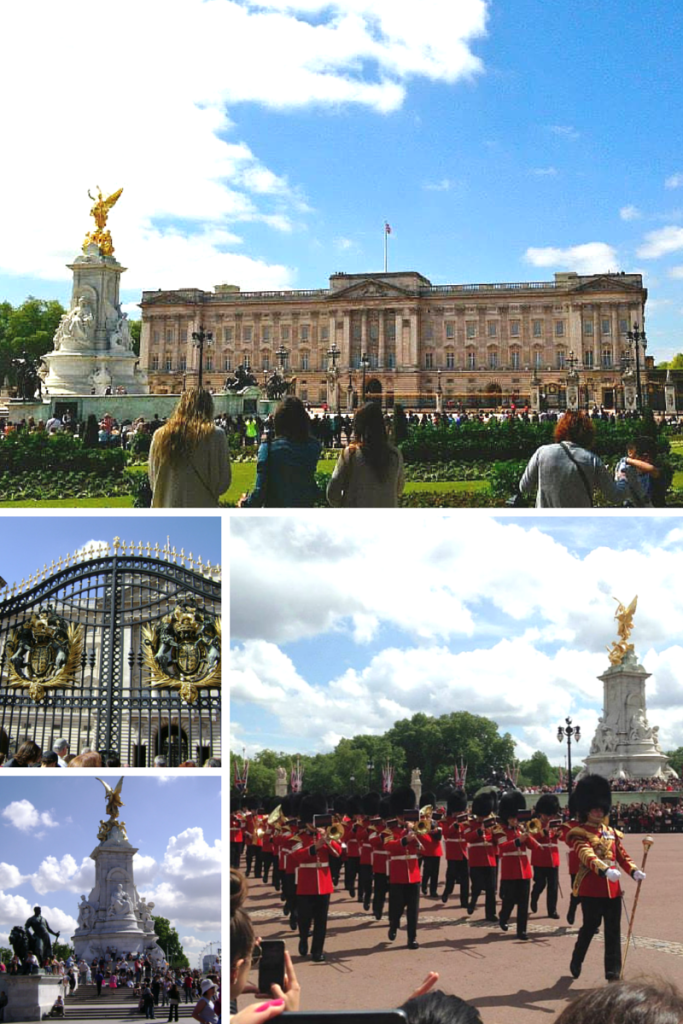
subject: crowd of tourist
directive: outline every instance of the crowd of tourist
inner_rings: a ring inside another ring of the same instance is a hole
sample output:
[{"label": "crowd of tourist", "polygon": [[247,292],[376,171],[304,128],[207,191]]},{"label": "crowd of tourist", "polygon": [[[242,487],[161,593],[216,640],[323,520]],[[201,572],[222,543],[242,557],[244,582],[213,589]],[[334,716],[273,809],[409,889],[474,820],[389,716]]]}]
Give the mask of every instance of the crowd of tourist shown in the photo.
[{"label": "crowd of tourist", "polygon": [[611,823],[623,832],[632,833],[683,833],[683,799],[673,803],[665,803],[652,800],[632,803],[618,803],[613,805]]},{"label": "crowd of tourist", "polygon": [[[85,748],[78,754],[70,754],[68,741],[60,738],[54,744],[51,750],[45,751],[33,740],[24,740],[10,756],[0,753],[0,768],[18,767],[23,768],[70,768],[126,768],[132,766],[122,762],[118,754],[112,751],[105,755],[90,748]],[[212,756],[205,759],[200,765],[197,760],[191,759],[183,761],[177,767],[198,768],[221,768],[221,758]],[[168,767],[168,759],[162,755],[157,755],[154,760],[154,767],[162,769]]]}]

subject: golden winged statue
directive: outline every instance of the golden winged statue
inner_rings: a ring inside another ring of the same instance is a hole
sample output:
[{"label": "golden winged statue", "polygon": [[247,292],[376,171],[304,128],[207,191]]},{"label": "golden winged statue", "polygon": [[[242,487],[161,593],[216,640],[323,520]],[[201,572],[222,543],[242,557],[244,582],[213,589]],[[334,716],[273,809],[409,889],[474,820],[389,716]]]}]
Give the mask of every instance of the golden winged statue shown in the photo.
[{"label": "golden winged statue", "polygon": [[95,219],[96,231],[87,233],[83,245],[83,251],[85,252],[89,244],[93,243],[98,246],[102,255],[109,256],[113,255],[114,250],[110,232],[105,230],[109,212],[124,191],[122,187],[105,199],[99,186],[97,186],[97,199],[88,191],[88,196],[94,202],[89,214]]},{"label": "golden winged statue", "polygon": [[633,645],[628,642],[633,629],[633,620],[637,605],[637,594],[627,608],[618,598],[614,598],[618,605],[614,616],[618,624],[617,628],[619,640],[614,642],[608,650],[610,663],[615,666],[621,664],[626,654],[634,649]]},{"label": "golden winged statue", "polygon": [[119,815],[119,808],[124,805],[120,795],[124,777],[122,776],[114,789],[106,782],[96,776],[97,781],[101,782],[105,788],[106,792],[106,811],[110,816],[111,819],[117,819]]}]

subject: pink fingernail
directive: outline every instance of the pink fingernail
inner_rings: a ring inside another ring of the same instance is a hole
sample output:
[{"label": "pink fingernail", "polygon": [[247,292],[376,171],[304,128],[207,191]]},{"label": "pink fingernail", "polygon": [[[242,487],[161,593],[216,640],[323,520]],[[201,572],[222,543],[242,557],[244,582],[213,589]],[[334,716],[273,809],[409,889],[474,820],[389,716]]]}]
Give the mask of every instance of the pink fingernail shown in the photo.
[{"label": "pink fingernail", "polygon": [[284,1000],[280,999],[269,1001],[261,1005],[256,1008],[255,1012],[263,1012],[268,1009],[274,1007],[278,1007],[284,1005]]}]

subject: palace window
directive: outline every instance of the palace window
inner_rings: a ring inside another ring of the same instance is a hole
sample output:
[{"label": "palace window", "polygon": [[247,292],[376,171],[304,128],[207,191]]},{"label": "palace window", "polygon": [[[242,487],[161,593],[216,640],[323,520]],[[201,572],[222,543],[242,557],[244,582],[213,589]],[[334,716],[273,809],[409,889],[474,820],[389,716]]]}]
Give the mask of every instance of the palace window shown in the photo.
[{"label": "palace window", "polygon": [[307,351],[301,353],[300,360],[301,360],[300,365],[301,370],[309,370],[309,354]]},{"label": "palace window", "polygon": [[428,324],[424,326],[423,339],[425,341],[433,341],[433,328],[431,324]]},{"label": "palace window", "polygon": [[427,352],[425,355],[425,369],[433,369],[433,353]]},{"label": "palace window", "polygon": [[543,320],[534,320],[532,324],[532,332],[534,337],[543,337]]},{"label": "palace window", "polygon": [[395,369],[396,363],[395,352],[389,352],[386,356],[386,364],[387,368],[391,369]]},{"label": "palace window", "polygon": [[555,321],[555,336],[560,337],[564,336],[564,321]]},{"label": "palace window", "polygon": [[542,368],[542,351],[539,349],[535,349],[533,356],[534,367],[537,371]]},{"label": "palace window", "polygon": [[455,325],[453,321],[448,321],[445,325],[445,335],[447,339],[451,340],[455,338]]},{"label": "palace window", "polygon": [[300,326],[300,340],[304,341],[308,341],[310,336],[310,329],[308,324],[304,324]]},{"label": "palace window", "polygon": [[455,354],[453,350],[450,349],[446,351],[446,369],[455,369]]},{"label": "palace window", "polygon": [[510,353],[511,361],[511,366],[513,370],[519,370],[520,366],[520,350],[517,348],[513,348]]},{"label": "palace window", "polygon": [[584,354],[584,367],[587,369],[592,369],[594,365],[594,355],[592,350],[587,350]]},{"label": "palace window", "polygon": [[153,343],[159,343],[160,341],[160,331],[158,330],[154,330],[153,332],[152,339]]},{"label": "palace window", "polygon": [[377,341],[379,336],[379,325],[377,321],[372,321],[369,325],[369,338],[374,341]]},{"label": "palace window", "polygon": [[602,332],[603,335],[611,335],[611,319],[607,318],[603,318],[601,322]]},{"label": "palace window", "polygon": [[396,323],[394,318],[385,322],[385,335],[386,339],[391,341],[395,341],[396,337]]},{"label": "palace window", "polygon": [[282,325],[280,332],[281,340],[284,341],[288,341],[290,337],[290,329],[288,325]]},{"label": "palace window", "polygon": [[377,369],[379,364],[378,355],[377,351],[372,350],[369,354],[370,364],[371,369]]},{"label": "palace window", "polygon": [[557,369],[565,369],[565,351],[562,349],[558,349],[556,355],[556,365]]},{"label": "palace window", "polygon": [[231,369],[231,358],[228,354],[224,358],[224,370],[226,371],[230,371]]},{"label": "palace window", "polygon": [[320,338],[322,342],[327,342],[329,339],[329,326],[322,326],[320,329]]},{"label": "palace window", "polygon": [[231,342],[233,339],[233,328],[230,326],[226,326],[224,329],[224,342]]},{"label": "palace window", "polygon": [[518,337],[520,334],[520,321],[516,320],[510,321],[510,335],[513,337]]},{"label": "palace window", "polygon": [[267,372],[270,368],[270,361],[268,352],[263,352],[261,361],[262,363],[262,369]]},{"label": "palace window", "polygon": [[602,349],[602,368],[612,368],[612,349]]},{"label": "palace window", "polygon": [[476,337],[476,331],[477,325],[473,322],[467,322],[466,327],[466,336],[469,340]]},{"label": "palace window", "polygon": [[271,337],[271,328],[267,325],[263,325],[261,335],[263,341],[270,341]]},{"label": "palace window", "polygon": [[489,369],[498,369],[498,352],[495,350],[490,350],[488,354],[488,363]]},{"label": "palace window", "polygon": [[165,370],[168,372],[172,371],[173,367],[173,360],[171,355],[167,355],[165,358]]},{"label": "palace window", "polygon": [[173,342],[174,338],[174,334],[173,329],[166,329],[165,336],[166,343],[167,342]]},{"label": "palace window", "polygon": [[593,326],[594,328],[593,322],[589,320],[583,322],[583,331],[584,335],[591,336],[593,335]]},{"label": "palace window", "polygon": [[466,354],[467,369],[472,370],[476,369],[476,355],[475,350],[469,349]]},{"label": "palace window", "polygon": [[252,339],[252,327],[244,325],[242,335],[242,340],[245,342],[250,342]]},{"label": "palace window", "polygon": [[497,337],[497,322],[488,322],[487,326],[488,336],[491,337]]},{"label": "palace window", "polygon": [[159,371],[159,356],[160,355],[156,354],[152,356],[152,363],[151,367],[152,371]]},{"label": "palace window", "polygon": [[205,368],[207,372],[212,372],[214,368],[213,365],[213,356],[208,354],[205,358]]},{"label": "palace window", "polygon": [[187,368],[187,355],[181,355],[179,361],[179,368],[181,372],[186,372]]},{"label": "palace window", "polygon": [[625,334],[628,332],[629,328],[628,320],[624,319],[620,319],[619,322],[620,333]]}]

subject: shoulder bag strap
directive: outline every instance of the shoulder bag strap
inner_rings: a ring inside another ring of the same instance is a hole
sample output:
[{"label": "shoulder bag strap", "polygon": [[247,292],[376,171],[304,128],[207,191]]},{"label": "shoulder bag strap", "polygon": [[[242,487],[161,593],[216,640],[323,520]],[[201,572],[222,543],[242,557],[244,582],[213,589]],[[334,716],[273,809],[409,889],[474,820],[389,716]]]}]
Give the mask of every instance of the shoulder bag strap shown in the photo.
[{"label": "shoulder bag strap", "polygon": [[589,503],[592,508],[593,502],[592,491],[584,471],[581,466],[572,454],[565,442],[560,442],[560,445],[577,469],[587,493],[589,499]]}]

